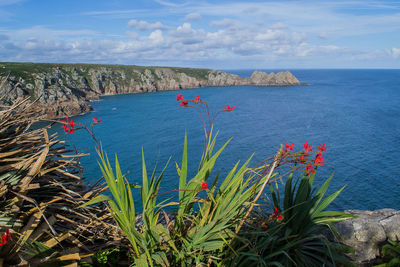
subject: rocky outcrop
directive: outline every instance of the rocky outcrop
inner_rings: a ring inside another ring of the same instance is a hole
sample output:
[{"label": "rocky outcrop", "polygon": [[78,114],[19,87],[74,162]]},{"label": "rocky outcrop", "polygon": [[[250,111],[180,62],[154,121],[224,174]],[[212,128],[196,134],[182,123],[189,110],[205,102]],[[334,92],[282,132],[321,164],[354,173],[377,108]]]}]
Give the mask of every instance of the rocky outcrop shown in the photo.
[{"label": "rocky outcrop", "polygon": [[276,74],[272,72],[272,73],[268,74],[264,72],[258,71],[254,71],[249,80],[250,80],[250,84],[255,85],[263,86],[267,84],[271,86],[284,86],[288,85],[299,84],[298,80],[294,75],[287,71],[285,72],[280,72]]},{"label": "rocky outcrop", "polygon": [[357,216],[357,218],[349,219],[338,223],[334,227],[341,237],[341,242],[351,247],[355,250],[355,254],[349,254],[349,257],[356,263],[360,265],[367,262],[372,261],[379,255],[382,243],[389,239],[396,241],[400,240],[400,212],[392,209],[383,209],[372,211],[354,210],[349,210],[344,212]]},{"label": "rocky outcrop", "polygon": [[0,69],[5,72],[0,75],[3,85],[0,89],[3,103],[11,102],[22,97],[29,97],[43,108],[43,112],[49,117],[58,117],[66,114],[73,115],[89,112],[92,108],[89,101],[99,99],[99,96],[129,93],[141,93],[168,90],[174,90],[212,86],[258,85],[263,86],[276,86],[299,85],[299,81],[289,72],[267,73],[256,71],[248,78],[242,78],[236,75],[220,71],[205,69],[149,67],[107,65],[63,64],[9,63],[0,63]]}]

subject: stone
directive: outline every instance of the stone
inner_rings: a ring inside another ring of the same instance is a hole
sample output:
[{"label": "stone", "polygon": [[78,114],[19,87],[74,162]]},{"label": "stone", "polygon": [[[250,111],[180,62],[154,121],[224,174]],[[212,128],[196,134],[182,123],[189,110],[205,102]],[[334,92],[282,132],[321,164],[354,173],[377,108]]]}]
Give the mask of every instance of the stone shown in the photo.
[{"label": "stone", "polygon": [[380,210],[371,211],[353,210],[348,210],[344,212],[350,214],[357,216],[356,218],[348,219],[337,223],[334,227],[341,237],[340,242],[349,246],[355,250],[355,253],[347,255],[356,263],[360,264],[374,260],[379,254],[381,245],[388,239],[399,240],[400,234],[400,212],[392,209],[382,209]]}]

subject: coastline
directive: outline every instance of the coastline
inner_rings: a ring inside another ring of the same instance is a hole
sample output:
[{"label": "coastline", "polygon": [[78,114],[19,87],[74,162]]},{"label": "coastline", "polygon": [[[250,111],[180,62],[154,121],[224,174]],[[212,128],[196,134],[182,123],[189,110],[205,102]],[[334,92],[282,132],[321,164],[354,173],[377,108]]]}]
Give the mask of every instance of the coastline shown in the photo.
[{"label": "coastline", "polygon": [[247,85],[258,86],[286,86],[301,85],[298,79],[288,71],[275,73],[267,73],[255,70],[250,77],[243,78],[236,75],[221,71],[208,69],[179,68],[169,67],[150,67],[106,65],[62,64],[9,63],[1,63],[9,73],[0,77],[6,82],[2,92],[6,97],[5,102],[10,102],[20,98],[38,99],[38,104],[47,118],[54,118],[62,116],[83,114],[93,110],[89,102],[99,100],[100,96],[127,94],[146,93],[163,91],[186,90],[207,87],[223,87]]}]

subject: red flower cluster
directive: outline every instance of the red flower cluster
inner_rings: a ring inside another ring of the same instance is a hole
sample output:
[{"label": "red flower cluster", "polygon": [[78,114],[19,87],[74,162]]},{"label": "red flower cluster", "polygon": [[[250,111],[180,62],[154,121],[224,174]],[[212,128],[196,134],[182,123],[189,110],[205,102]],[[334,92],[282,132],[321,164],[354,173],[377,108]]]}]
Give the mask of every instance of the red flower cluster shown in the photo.
[{"label": "red flower cluster", "polygon": [[201,186],[201,189],[204,190],[208,190],[208,186],[206,181],[204,181]]},{"label": "red flower cluster", "polygon": [[318,152],[314,161],[314,164],[318,166],[318,165],[325,166],[324,163],[323,157],[322,154],[323,151],[327,151],[326,150],[325,144],[321,144],[323,145],[319,145],[317,149],[318,151]]},{"label": "red flower cluster", "polygon": [[266,229],[268,227],[268,223],[270,223],[277,220],[281,221],[283,220],[283,216],[281,216],[280,212],[279,212],[277,207],[274,207],[274,211],[272,215],[267,219],[269,220],[259,220],[256,225],[259,227],[263,228],[261,229]]},{"label": "red flower cluster", "polygon": [[296,158],[296,159],[299,163],[304,164],[305,164],[305,159],[304,155],[302,155]]},{"label": "red flower cluster", "polygon": [[315,173],[314,167],[312,163],[310,162],[309,161],[306,167],[306,170],[309,176],[311,173]]},{"label": "red flower cluster", "polygon": [[225,111],[233,111],[235,109],[235,105],[231,107],[229,105],[225,105],[225,107],[224,105]]},{"label": "red flower cluster", "polygon": [[[201,100],[199,96],[197,95],[191,100],[184,100],[182,93],[179,93],[176,98],[179,103],[180,101],[179,105],[183,107],[189,107],[189,106],[189,102],[197,104],[206,103],[206,102]],[[226,105],[225,104],[223,112],[224,111],[234,111],[235,107],[236,106],[232,106]],[[190,106],[190,107],[194,107],[192,106]]]},{"label": "red flower cluster", "polygon": [[322,152],[321,153],[324,151],[326,151],[326,149],[325,144],[321,144],[323,145],[319,145],[317,148],[318,152]]},{"label": "red flower cluster", "polygon": [[315,161],[314,159],[314,164],[317,165],[325,166],[324,163],[323,156],[322,158],[322,153],[318,153],[316,156]]},{"label": "red flower cluster", "polygon": [[274,207],[274,213],[272,217],[274,220],[283,220],[283,218],[277,208],[278,207]]},{"label": "red flower cluster", "polygon": [[180,92],[177,96],[177,101],[179,101],[183,100],[183,96]]},{"label": "red flower cluster", "polygon": [[188,106],[188,102],[187,100],[183,100],[183,96],[180,92],[177,96],[177,101],[180,102],[178,101],[182,102],[178,105],[183,106]]},{"label": "red flower cluster", "polygon": [[304,149],[303,150],[305,153],[313,151],[312,150],[312,145],[309,145],[307,141],[306,141],[304,145]]},{"label": "red flower cluster", "polygon": [[11,235],[9,229],[7,229],[5,233],[2,237],[0,241],[0,246],[4,245],[11,239]]},{"label": "red flower cluster", "polygon": [[98,120],[97,117],[93,117],[93,123],[94,125],[102,122],[102,120]]},{"label": "red flower cluster", "polygon": [[288,142],[286,142],[285,151],[286,152],[293,151],[294,150],[293,145],[294,147],[294,143],[293,142],[290,146]]},{"label": "red flower cluster", "polygon": [[[324,160],[322,154],[322,152],[326,151],[326,147],[325,144],[324,144],[317,146],[317,154],[313,162],[314,163],[310,162],[306,165],[306,172],[310,175],[315,172],[315,166],[325,166],[324,164]],[[303,149],[303,151],[299,153],[301,155],[297,157],[296,158],[297,162],[301,164],[306,164],[308,153],[312,151],[312,145],[311,145],[307,142],[305,142]],[[286,141],[286,144],[284,152],[289,152],[294,149],[293,148],[293,142],[290,146]]]},{"label": "red flower cluster", "polygon": [[68,133],[72,134],[75,130],[74,128],[76,124],[74,123],[72,119],[70,120],[69,121],[69,117],[70,116],[66,115],[66,120],[61,120],[59,121],[63,124],[64,130],[67,134]]},{"label": "red flower cluster", "polygon": [[188,101],[184,100],[183,99],[179,105],[182,106],[188,106]]}]

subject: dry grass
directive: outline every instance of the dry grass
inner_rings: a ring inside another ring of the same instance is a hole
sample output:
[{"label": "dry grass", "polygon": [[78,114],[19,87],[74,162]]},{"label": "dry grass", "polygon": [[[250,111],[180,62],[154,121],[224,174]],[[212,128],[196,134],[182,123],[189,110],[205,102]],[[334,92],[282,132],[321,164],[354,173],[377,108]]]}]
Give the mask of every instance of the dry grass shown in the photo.
[{"label": "dry grass", "polygon": [[[101,185],[90,188],[82,181],[79,159],[83,156],[67,149],[63,141],[58,140],[56,134],[48,136],[48,125],[37,129],[32,129],[32,125],[40,120],[39,113],[33,104],[26,99],[17,101],[12,106],[0,106],[0,236],[4,233],[6,229],[10,229],[13,240],[0,247],[0,258],[7,264],[13,264],[22,265],[28,263],[32,266],[56,260],[68,261],[73,264],[89,256],[96,250],[112,244],[117,244],[121,242],[118,230],[114,225],[106,206],[77,208],[104,189]],[[41,255],[37,259],[26,251]]]}]

